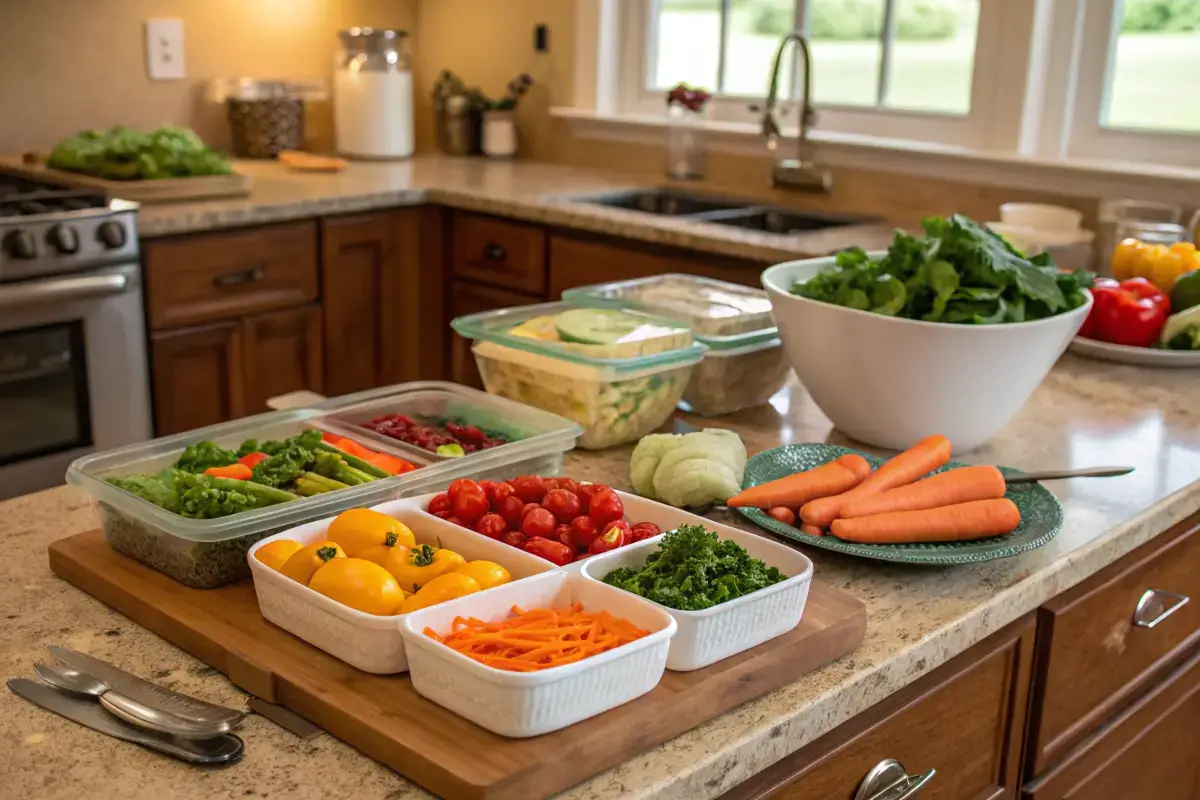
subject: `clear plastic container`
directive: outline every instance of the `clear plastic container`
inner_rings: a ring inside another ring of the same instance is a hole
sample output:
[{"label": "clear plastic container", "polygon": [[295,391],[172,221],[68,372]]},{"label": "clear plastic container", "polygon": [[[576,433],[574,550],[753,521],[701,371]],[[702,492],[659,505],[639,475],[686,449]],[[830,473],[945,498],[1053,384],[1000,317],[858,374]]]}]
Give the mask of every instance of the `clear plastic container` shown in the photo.
[{"label": "clear plastic container", "polygon": [[666,274],[659,276],[580,287],[564,292],[564,301],[596,307],[635,309],[688,324],[699,342],[707,346],[709,351],[694,373],[682,399],[684,409],[706,416],[718,416],[763,404],[786,383],[790,366],[771,315],[771,305],[765,291],[722,281],[687,274]]},{"label": "clear plastic container", "polygon": [[707,346],[694,342],[690,330],[680,323],[636,311],[622,311],[646,334],[603,343],[555,340],[553,319],[580,306],[562,302],[526,306],[459,317],[451,323],[458,334],[476,341],[472,349],[487,392],[552,412],[576,422],[584,428],[578,444],[586,449],[599,449],[633,441],[656,429],[671,416]]}]

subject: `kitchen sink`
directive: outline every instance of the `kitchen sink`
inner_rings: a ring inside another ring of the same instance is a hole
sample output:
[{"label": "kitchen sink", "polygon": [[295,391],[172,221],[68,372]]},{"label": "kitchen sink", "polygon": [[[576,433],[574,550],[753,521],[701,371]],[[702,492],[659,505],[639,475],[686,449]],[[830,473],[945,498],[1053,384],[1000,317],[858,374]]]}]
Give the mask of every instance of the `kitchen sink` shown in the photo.
[{"label": "kitchen sink", "polygon": [[748,205],[743,201],[697,195],[678,190],[653,188],[625,191],[572,199],[577,202],[638,211],[652,214],[670,216],[689,216],[744,208]]},{"label": "kitchen sink", "polygon": [[709,221],[719,224],[777,234],[789,234],[813,231],[861,223],[870,220],[854,217],[794,212],[780,209],[751,209],[748,213],[709,218]]}]

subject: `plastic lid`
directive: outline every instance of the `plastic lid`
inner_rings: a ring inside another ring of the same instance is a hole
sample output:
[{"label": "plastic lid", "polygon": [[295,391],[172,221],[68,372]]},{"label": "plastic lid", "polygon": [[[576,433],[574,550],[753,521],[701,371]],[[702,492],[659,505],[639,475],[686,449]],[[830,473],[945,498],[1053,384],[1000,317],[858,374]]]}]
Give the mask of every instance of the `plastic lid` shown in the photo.
[{"label": "plastic lid", "polygon": [[564,302],[524,306],[463,316],[451,321],[452,328],[465,338],[499,344],[522,351],[551,357],[576,364],[625,372],[695,361],[709,349],[706,345],[695,342],[689,328],[680,322],[629,309],[601,308]]},{"label": "plastic lid", "polygon": [[667,274],[645,278],[579,287],[563,293],[564,301],[598,307],[635,309],[679,321],[689,325],[699,341],[716,350],[741,347],[775,338],[778,332],[771,316],[771,303],[765,291],[723,281],[685,274]]}]

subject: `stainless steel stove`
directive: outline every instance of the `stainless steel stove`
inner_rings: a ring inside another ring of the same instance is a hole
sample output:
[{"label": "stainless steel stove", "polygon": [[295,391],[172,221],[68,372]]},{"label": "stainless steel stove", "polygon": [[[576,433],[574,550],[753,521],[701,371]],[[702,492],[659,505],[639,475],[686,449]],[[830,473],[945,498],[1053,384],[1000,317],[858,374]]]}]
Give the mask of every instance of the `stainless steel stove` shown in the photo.
[{"label": "stainless steel stove", "polygon": [[149,438],[151,434],[149,387],[136,218],[137,204],[107,198],[102,192],[64,187],[0,171],[0,499],[62,483],[67,465],[82,454]]}]

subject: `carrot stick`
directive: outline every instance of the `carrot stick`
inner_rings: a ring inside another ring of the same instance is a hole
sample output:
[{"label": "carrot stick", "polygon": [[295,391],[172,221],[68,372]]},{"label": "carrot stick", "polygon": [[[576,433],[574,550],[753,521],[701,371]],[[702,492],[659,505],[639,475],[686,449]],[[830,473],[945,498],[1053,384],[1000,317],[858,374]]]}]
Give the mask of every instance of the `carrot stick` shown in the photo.
[{"label": "carrot stick", "polygon": [[800,525],[800,530],[804,533],[814,536],[821,536],[825,535],[825,531],[819,527],[805,523]]},{"label": "carrot stick", "polygon": [[948,541],[977,539],[1008,533],[1020,525],[1020,511],[1010,499],[1002,498],[975,501],[923,510],[899,511],[849,519],[837,519],[832,524],[833,535],[846,541],[877,544]]},{"label": "carrot stick", "polygon": [[833,461],[806,471],[797,473],[746,489],[728,500],[727,505],[731,507],[752,507],[766,509],[781,506],[796,508],[813,499],[842,493],[856,485],[858,480],[853,471],[841,464]]},{"label": "carrot stick", "polygon": [[824,528],[829,526],[840,514],[841,507],[851,497],[875,494],[913,482],[948,462],[950,457],[950,442],[943,436],[936,435],[924,438],[912,447],[888,460],[860,483],[841,494],[815,499],[801,507],[801,517],[804,522]]},{"label": "carrot stick", "polygon": [[901,486],[874,495],[854,495],[844,502],[839,513],[839,519],[855,518],[890,512],[922,510],[979,500],[996,499],[1003,497],[1006,491],[1006,484],[1002,473],[993,465],[961,467],[931,476],[907,485]]},{"label": "carrot stick", "polygon": [[861,481],[867,478],[872,472],[869,462],[862,456],[854,453],[850,453],[839,457],[835,461],[850,469],[856,476]]}]

